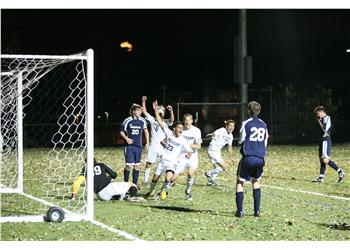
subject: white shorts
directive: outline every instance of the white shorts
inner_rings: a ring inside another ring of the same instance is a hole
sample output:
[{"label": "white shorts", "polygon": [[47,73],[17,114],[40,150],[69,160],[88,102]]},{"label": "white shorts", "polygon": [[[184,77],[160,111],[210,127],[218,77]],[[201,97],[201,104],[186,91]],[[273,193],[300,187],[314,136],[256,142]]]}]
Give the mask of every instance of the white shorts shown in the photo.
[{"label": "white shorts", "polygon": [[177,166],[176,171],[175,173],[178,174],[184,172],[185,168],[188,167],[188,168],[191,167],[195,169],[199,168],[198,167],[198,161],[199,163],[198,157],[198,153],[196,152],[197,153],[193,153],[190,159],[188,159],[185,157],[185,153],[181,158],[180,161]]},{"label": "white shorts", "polygon": [[159,176],[163,173],[170,170],[170,171],[174,171],[172,172],[176,173],[176,165],[178,165],[173,163],[173,162],[165,160],[161,160],[158,164],[154,174],[158,176]]},{"label": "white shorts", "polygon": [[221,156],[221,151],[217,152],[219,151],[208,151],[208,155],[213,164],[219,163],[223,161],[223,160]]},{"label": "white shorts", "polygon": [[152,164],[159,160],[160,156],[163,154],[164,150],[164,149],[161,145],[157,146],[151,145],[149,148],[145,161],[150,163]]},{"label": "white shorts", "polygon": [[112,197],[116,195],[120,195],[121,196],[120,199],[123,199],[125,195],[129,189],[129,183],[127,182],[111,182],[103,189],[97,194],[100,199],[103,200],[107,201],[112,199]]}]

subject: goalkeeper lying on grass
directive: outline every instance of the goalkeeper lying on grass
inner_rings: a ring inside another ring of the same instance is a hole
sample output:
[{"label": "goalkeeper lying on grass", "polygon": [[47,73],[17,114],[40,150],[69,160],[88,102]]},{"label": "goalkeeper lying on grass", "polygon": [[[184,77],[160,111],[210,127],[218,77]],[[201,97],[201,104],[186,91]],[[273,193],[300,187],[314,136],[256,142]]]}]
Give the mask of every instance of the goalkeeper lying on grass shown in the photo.
[{"label": "goalkeeper lying on grass", "polygon": [[[111,180],[117,178],[117,173],[109,167],[103,163],[98,163],[94,157],[94,169],[93,167],[94,175],[94,191],[100,199],[106,201],[114,199],[123,200],[135,201],[139,201],[141,197],[136,197],[137,193],[137,186],[130,182],[115,182]],[[75,200],[78,190],[80,186],[85,180],[86,172],[85,173],[86,159],[85,164],[80,173],[77,179],[74,183],[72,187],[72,191],[71,200]]]}]

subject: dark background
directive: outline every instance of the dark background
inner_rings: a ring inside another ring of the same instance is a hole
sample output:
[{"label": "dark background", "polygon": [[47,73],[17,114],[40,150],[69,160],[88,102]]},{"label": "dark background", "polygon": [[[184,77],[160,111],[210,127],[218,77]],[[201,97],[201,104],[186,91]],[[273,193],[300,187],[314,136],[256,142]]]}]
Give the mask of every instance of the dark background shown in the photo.
[{"label": "dark background", "polygon": [[[172,104],[175,108],[177,102],[234,102],[239,100],[238,85],[234,83],[234,36],[238,34],[238,9],[168,9],[148,10],[88,9],[80,10],[58,9],[25,9],[1,9],[1,25],[2,29],[1,44],[2,53],[31,54],[55,54],[60,55],[71,54],[93,47],[95,54],[95,116],[101,115],[102,119],[97,119],[96,132],[121,121],[128,115],[129,106],[134,102],[140,103],[141,95],[148,95],[150,100],[157,99],[166,104]],[[253,57],[253,83],[249,85],[249,93],[248,100],[256,99],[262,103],[263,109],[262,117],[268,124],[274,143],[312,143],[319,135],[312,111],[315,105],[322,104],[328,106],[335,127],[333,140],[341,142],[350,140],[349,130],[350,126],[349,112],[350,54],[344,51],[350,47],[350,11],[346,9],[319,10],[285,9],[281,10],[247,9],[247,23],[248,55]],[[121,49],[119,43],[126,40],[130,41],[134,47],[131,52]],[[104,111],[109,112],[109,126],[103,118]]]}]

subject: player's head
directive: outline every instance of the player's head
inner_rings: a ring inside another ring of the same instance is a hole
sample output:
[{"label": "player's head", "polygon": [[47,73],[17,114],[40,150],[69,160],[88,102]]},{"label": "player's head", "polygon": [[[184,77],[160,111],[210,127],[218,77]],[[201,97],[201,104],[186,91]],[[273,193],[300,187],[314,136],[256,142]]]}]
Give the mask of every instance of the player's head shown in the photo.
[{"label": "player's head", "polygon": [[183,123],[178,121],[173,124],[173,129],[175,137],[179,137],[182,134],[183,130]]},{"label": "player's head", "polygon": [[183,116],[183,125],[184,125],[186,129],[190,128],[193,122],[193,116],[191,114],[187,113]]},{"label": "player's head", "polygon": [[[98,164],[97,163],[96,158],[93,158],[94,165]],[[84,162],[85,160],[85,165],[87,162],[87,158],[85,158]]]},{"label": "player's head", "polygon": [[261,106],[258,102],[254,101],[252,101],[248,103],[248,114],[253,117],[257,117],[261,111]]},{"label": "player's head", "polygon": [[225,127],[228,133],[232,133],[235,127],[235,121],[233,120],[229,120],[225,121]]},{"label": "player's head", "polygon": [[324,106],[316,106],[314,109],[314,113],[317,118],[322,118],[326,116],[326,111]]},{"label": "player's head", "polygon": [[135,197],[137,194],[137,187],[133,186],[132,185],[129,189],[130,198],[131,197]]},{"label": "player's head", "polygon": [[163,118],[165,113],[165,109],[164,106],[160,105],[159,107],[158,105],[158,112],[161,118]]},{"label": "player's head", "polygon": [[134,116],[138,118],[141,116],[142,111],[142,107],[138,104],[135,103],[133,104],[132,105],[129,112],[131,116]]}]

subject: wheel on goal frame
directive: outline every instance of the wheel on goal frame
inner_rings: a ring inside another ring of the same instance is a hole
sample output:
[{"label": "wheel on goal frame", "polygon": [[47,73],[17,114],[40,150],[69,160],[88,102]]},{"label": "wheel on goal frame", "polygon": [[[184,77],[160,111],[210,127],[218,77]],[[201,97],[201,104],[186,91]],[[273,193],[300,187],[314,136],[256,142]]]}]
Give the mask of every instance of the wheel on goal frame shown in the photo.
[{"label": "wheel on goal frame", "polygon": [[63,219],[65,214],[63,209],[57,206],[54,206],[50,208],[47,213],[47,221],[51,222],[58,223],[62,222]]}]

